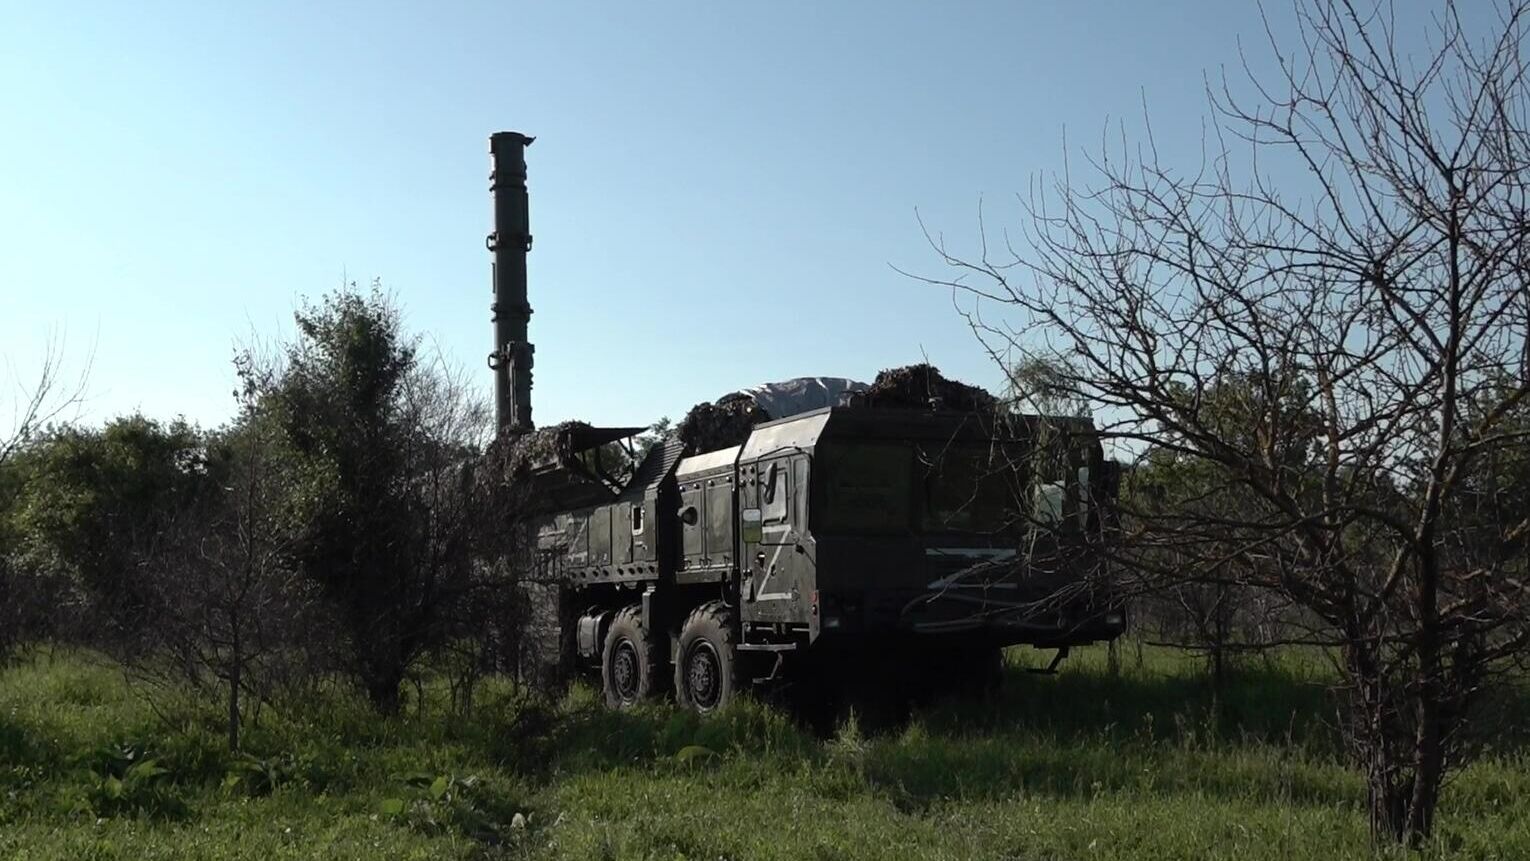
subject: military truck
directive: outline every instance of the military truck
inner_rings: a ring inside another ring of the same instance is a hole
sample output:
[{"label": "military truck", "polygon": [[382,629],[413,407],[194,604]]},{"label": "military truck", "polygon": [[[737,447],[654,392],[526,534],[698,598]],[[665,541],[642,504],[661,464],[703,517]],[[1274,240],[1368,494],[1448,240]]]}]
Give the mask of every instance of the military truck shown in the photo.
[{"label": "military truck", "polygon": [[[643,430],[568,425],[534,469],[536,502],[527,513],[534,544],[528,579],[544,587],[543,627],[553,645],[542,656],[550,665],[579,665],[598,673],[605,699],[613,707],[629,707],[665,694],[700,713],[719,709],[748,686],[832,666],[848,674],[873,665],[917,666],[925,679],[964,679],[992,672],[1002,648],[1020,643],[1059,650],[1114,638],[1125,629],[1125,612],[1110,599],[1103,547],[1109,541],[1117,476],[1088,420],[1011,414],[1003,409],[957,410],[939,402],[888,406],[850,402],[758,423],[733,445],[693,452],[679,435],[660,440],[622,476],[602,467],[602,452]],[[531,345],[527,342],[526,253],[530,248],[524,154],[530,139],[514,132],[491,137],[496,226],[488,244],[495,257],[495,375],[501,435],[532,434],[530,402]]]}]

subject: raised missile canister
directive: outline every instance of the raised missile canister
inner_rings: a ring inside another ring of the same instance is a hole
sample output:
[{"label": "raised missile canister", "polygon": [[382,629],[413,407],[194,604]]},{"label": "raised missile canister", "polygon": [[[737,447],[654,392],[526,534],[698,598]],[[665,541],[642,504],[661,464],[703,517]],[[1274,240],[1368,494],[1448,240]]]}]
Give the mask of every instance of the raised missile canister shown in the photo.
[{"label": "raised missile canister", "polygon": [[528,340],[528,325],[531,312],[527,291],[527,257],[533,243],[530,231],[525,150],[535,138],[515,132],[499,132],[490,136],[491,173],[490,182],[494,212],[493,230],[485,242],[493,257],[493,302],[494,348],[487,360],[495,375],[497,425],[501,433],[521,434],[533,429],[530,397],[534,348]]}]

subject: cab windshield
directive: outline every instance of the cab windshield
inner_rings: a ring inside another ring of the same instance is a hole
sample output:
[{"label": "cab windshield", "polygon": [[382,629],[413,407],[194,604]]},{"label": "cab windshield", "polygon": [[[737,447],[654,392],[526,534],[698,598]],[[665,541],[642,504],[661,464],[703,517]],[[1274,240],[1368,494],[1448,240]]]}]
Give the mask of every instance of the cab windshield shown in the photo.
[{"label": "cab windshield", "polygon": [[1004,448],[988,444],[953,444],[919,447],[917,467],[922,489],[921,525],[924,531],[933,532],[995,533],[1003,531],[1019,521],[1018,510],[1023,497],[1018,458]]},{"label": "cab windshield", "polygon": [[894,443],[852,443],[822,448],[815,458],[813,481],[822,489],[817,497],[822,503],[815,512],[817,527],[826,531],[866,533],[903,532],[909,529],[912,496],[911,487],[911,450],[907,445]]},{"label": "cab windshield", "polygon": [[1018,521],[1021,475],[1014,453],[986,443],[936,444],[856,442],[821,447],[814,457],[815,528],[830,532],[869,533],[907,532],[914,529],[930,532],[993,533],[1003,531]]}]

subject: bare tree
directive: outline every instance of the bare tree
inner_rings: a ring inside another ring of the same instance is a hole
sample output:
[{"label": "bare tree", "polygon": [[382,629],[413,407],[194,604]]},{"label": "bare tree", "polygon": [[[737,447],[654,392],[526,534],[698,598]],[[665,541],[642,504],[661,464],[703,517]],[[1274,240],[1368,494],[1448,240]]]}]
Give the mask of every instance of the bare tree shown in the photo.
[{"label": "bare tree", "polygon": [[14,373],[10,373],[8,403],[1,401],[9,424],[4,434],[0,436],[0,467],[10,461],[16,453],[46,427],[62,418],[82,403],[91,363],[86,361],[78,376],[72,380],[66,376],[63,346],[61,340],[52,340],[46,345],[39,369],[30,379],[24,380]]},{"label": "bare tree", "polygon": [[279,691],[311,676],[316,655],[328,653],[333,637],[324,634],[335,626],[323,617],[315,590],[289,562],[295,532],[287,521],[287,496],[296,479],[276,420],[262,401],[280,361],[257,349],[246,349],[236,356],[238,413],[232,422],[215,432],[180,430],[173,465],[181,491],[133,497],[148,538],[132,542],[126,553],[135,599],[121,635],[102,644],[121,661],[131,677],[154,694],[161,686],[184,684],[222,699],[225,705],[228,748],[239,750],[244,726]]},{"label": "bare tree", "polygon": [[[1433,14],[1428,55],[1411,58],[1399,45],[1399,32],[1419,30],[1388,4],[1362,6],[1348,0],[1302,0],[1294,45],[1284,49],[1273,36],[1277,80],[1249,76],[1254,97],[1244,101],[1224,79],[1213,86],[1208,159],[1187,174],[1160,163],[1152,142],[1092,158],[1092,182],[1077,182],[1068,172],[1029,195],[1024,237],[963,257],[934,244],[957,274],[932,280],[1009,311],[970,319],[995,354],[1044,347],[1067,356],[1066,372],[1049,384],[1094,404],[1094,413],[1128,449],[1170,455],[1205,470],[1210,481],[1125,513],[1126,556],[1158,584],[1223,583],[1275,593],[1317,621],[1300,640],[1334,647],[1349,698],[1347,732],[1367,776],[1373,836],[1416,845],[1431,833],[1444,775],[1469,753],[1469,721],[1480,691],[1530,640],[1524,543],[1530,512],[1502,504],[1502,488],[1483,478],[1497,461],[1523,459],[1530,426],[1520,420],[1530,396],[1530,144],[1523,42],[1526,2],[1503,4],[1491,33],[1468,33],[1450,2]],[[1242,380],[1238,428],[1208,403],[1219,382]],[[1206,505],[1216,495],[1237,497],[1239,506]]]}]

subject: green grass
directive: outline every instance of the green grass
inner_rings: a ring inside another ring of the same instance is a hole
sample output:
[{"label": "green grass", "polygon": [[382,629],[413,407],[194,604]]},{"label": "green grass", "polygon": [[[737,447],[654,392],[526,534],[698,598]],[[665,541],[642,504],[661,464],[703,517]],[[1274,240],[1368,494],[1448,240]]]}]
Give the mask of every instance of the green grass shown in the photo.
[{"label": "green grass", "polygon": [[[748,702],[706,721],[668,707],[618,714],[598,708],[591,690],[578,689],[551,710],[490,684],[471,719],[448,718],[435,688],[403,718],[380,721],[344,691],[327,690],[262,714],[239,758],[224,751],[218,707],[173,690],[146,697],[111,666],[77,653],[40,653],[0,674],[0,858],[54,859],[515,858],[889,858],[1138,859],[1171,858],[1369,858],[1359,777],[1345,765],[1334,734],[1322,663],[1298,654],[1250,664],[1233,676],[1216,715],[1196,662],[1150,648],[1139,668],[1130,648],[1120,677],[1105,672],[1102,650],[1081,650],[1057,677],[1028,675],[1021,664],[1039,655],[1014,653],[1003,693],[994,703],[941,703],[884,732],[868,733],[853,719],[825,740],[803,731],[779,710]],[[1447,789],[1440,832],[1425,857],[1530,858],[1530,745],[1506,731],[1490,755],[1460,774]]]}]

